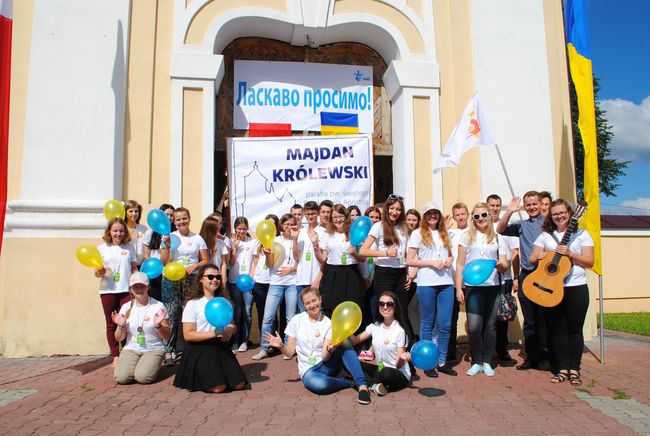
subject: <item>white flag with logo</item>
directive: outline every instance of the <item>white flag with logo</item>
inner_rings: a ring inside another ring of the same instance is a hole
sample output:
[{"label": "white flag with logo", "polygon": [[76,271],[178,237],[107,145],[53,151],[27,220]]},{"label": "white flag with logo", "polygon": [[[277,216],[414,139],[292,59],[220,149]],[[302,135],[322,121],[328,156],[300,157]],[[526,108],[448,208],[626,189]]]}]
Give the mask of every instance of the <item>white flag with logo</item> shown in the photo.
[{"label": "white flag with logo", "polygon": [[484,113],[479,102],[478,92],[476,93],[464,109],[462,116],[451,135],[442,153],[441,158],[432,172],[436,173],[445,167],[456,167],[460,164],[461,157],[466,151],[476,146],[483,145],[493,145],[497,143],[493,137]]}]

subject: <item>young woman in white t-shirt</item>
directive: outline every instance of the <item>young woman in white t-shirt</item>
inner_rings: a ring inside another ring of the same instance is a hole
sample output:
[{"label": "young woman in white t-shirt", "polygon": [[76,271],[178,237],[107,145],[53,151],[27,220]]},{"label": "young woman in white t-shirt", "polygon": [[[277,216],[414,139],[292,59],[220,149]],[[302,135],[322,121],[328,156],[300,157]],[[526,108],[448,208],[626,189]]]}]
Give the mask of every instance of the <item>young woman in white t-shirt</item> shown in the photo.
[{"label": "young woman in white t-shirt", "polygon": [[321,309],[322,299],[318,290],[312,286],[302,290],[300,297],[306,310],[294,316],[289,322],[285,331],[287,339],[286,345],[277,330],[274,335],[267,331],[264,336],[264,341],[281,352],[285,356],[290,358],[297,354],[298,367],[299,373],[305,387],[312,392],[321,395],[327,395],[352,386],[352,382],[348,378],[338,377],[343,367],[352,375],[355,385],[359,388],[358,400],[362,405],[371,403],[368,387],[358,358],[353,348],[342,344],[335,347],[331,345],[332,329],[331,320],[323,314]]},{"label": "young woman in white t-shirt", "polygon": [[236,326],[231,322],[222,330],[215,329],[205,318],[205,307],[212,298],[222,295],[220,294],[222,276],[217,266],[212,264],[208,264],[199,268],[195,277],[191,295],[187,301],[182,315],[183,335],[187,344],[183,359],[177,371],[173,384],[178,387],[193,391],[201,391],[213,393],[219,393],[229,390],[240,390],[244,388],[247,382],[244,373],[228,343],[236,331]]},{"label": "young woman in white t-shirt", "polygon": [[97,247],[101,255],[104,266],[95,271],[95,277],[100,278],[99,292],[106,323],[106,335],[113,360],[113,368],[117,363],[119,352],[119,343],[115,338],[116,325],[112,319],[113,311],[119,310],[123,301],[129,296],[129,279],[132,273],[137,271],[134,247],[130,244],[131,240],[125,221],[117,217],[109,220],[103,236],[104,243]]},{"label": "young woman in white t-shirt", "polygon": [[[456,266],[456,297],[460,303],[466,303],[466,309],[468,324],[468,330],[473,364],[467,372],[467,375],[473,376],[482,372],[491,377],[496,375],[491,365],[491,361],[496,345],[497,299],[500,291],[499,272],[504,272],[508,267],[505,242],[494,233],[492,218],[487,204],[482,202],[476,204],[472,210],[469,230],[462,235],[458,249],[458,256]],[[481,285],[469,285],[464,282],[462,274],[466,264],[477,259],[497,260],[496,270]]]},{"label": "young woman in white t-shirt", "polygon": [[133,298],[130,302],[123,304],[119,312],[114,311],[111,319],[118,325],[114,336],[118,342],[127,341],[121,351],[115,371],[115,377],[118,384],[128,384],[135,380],[137,383],[144,384],[152,383],[156,378],[162,365],[165,353],[164,346],[164,341],[168,340],[171,332],[167,319],[167,315],[163,304],[148,295],[150,281],[145,273],[136,272],[131,275],[129,282],[130,288]]},{"label": "young woman in white t-shirt", "polygon": [[390,291],[383,291],[378,294],[379,308],[378,316],[376,322],[367,326],[364,332],[350,338],[353,345],[371,338],[376,360],[376,365],[366,362],[361,363],[366,379],[371,386],[371,390],[381,396],[390,391],[397,391],[409,386],[411,375],[408,363],[411,358],[408,348],[408,340],[404,329],[399,306],[400,302],[396,295]]},{"label": "young woman in white t-shirt", "polygon": [[407,248],[408,232],[405,222],[405,211],[402,196],[391,194],[384,203],[381,221],[373,225],[366,240],[360,250],[360,255],[375,258],[374,284],[375,292],[391,291],[397,295],[400,300],[400,308],[405,330],[410,342],[414,337],[413,330],[408,318],[407,308],[413,296],[409,289],[410,285],[405,261]]},{"label": "young woman in white t-shirt", "polygon": [[[438,345],[439,353],[439,360],[438,367],[439,371],[452,376],[457,375],[453,368],[445,366],[455,294],[454,289],[454,279],[452,273],[453,258],[451,249],[452,245],[440,209],[432,203],[427,203],[422,210],[423,218],[418,229],[414,230],[408,244],[407,264],[418,268],[415,280],[417,284],[417,293],[420,315],[420,339],[432,340]],[[437,377],[436,368],[424,372],[428,377]],[[434,337],[434,323],[437,327]]]},{"label": "young woman in white t-shirt", "polygon": [[558,254],[569,258],[573,266],[564,281],[564,295],[562,301],[556,306],[544,309],[545,319],[548,324],[553,342],[558,371],[551,379],[551,383],[562,383],[568,378],[572,386],[581,386],[580,369],[582,353],[584,348],[583,327],[589,303],[589,292],[586,276],[586,268],[590,268],[594,262],[594,243],[588,232],[581,229],[571,234],[568,245],[559,245],[567,230],[572,212],[570,204],[561,198],[551,202],[550,212],[546,217],[543,224],[543,233],[534,241],[534,247],[529,259],[531,263],[535,265],[550,252],[554,252]]},{"label": "young woman in white t-shirt", "polygon": [[[160,249],[162,263],[166,264],[171,261],[176,261],[185,266],[186,276],[178,281],[172,281],[163,276],[162,285],[162,299],[167,311],[172,329],[172,335],[168,344],[168,351],[175,352],[180,330],[180,320],[183,300],[190,295],[196,272],[200,267],[208,263],[208,247],[201,236],[190,231],[190,212],[185,208],[181,207],[174,210],[174,224],[177,230],[163,238],[164,247]],[[180,242],[178,246],[171,250],[171,235],[179,238]]]},{"label": "young woman in white t-shirt", "polygon": [[229,264],[227,285],[230,297],[234,303],[235,307],[234,322],[238,330],[233,343],[233,351],[244,352],[248,350],[248,340],[251,328],[252,320],[252,307],[254,299],[252,290],[244,293],[237,288],[237,280],[241,274],[250,274],[253,255],[253,251],[256,245],[256,241],[252,239],[248,233],[249,227],[248,220],[244,217],[237,217],[233,224],[235,230],[232,236],[231,243],[231,251],[229,255]]},{"label": "young woman in white t-shirt", "polygon": [[[230,255],[230,240],[227,236],[220,233],[223,223],[223,219],[219,212],[214,212],[203,220],[199,234],[206,244],[208,252],[208,262],[218,266],[220,271],[227,271]],[[221,291],[223,292],[227,289],[226,284],[226,279],[222,283],[222,287]]]},{"label": "young woman in white t-shirt", "polygon": [[143,244],[143,238],[148,228],[140,223],[142,216],[142,207],[136,200],[127,200],[125,204],[125,220],[131,237],[131,241],[134,247],[136,254],[136,264],[139,266],[144,259]]},{"label": "young woman in white t-shirt", "polygon": [[[266,300],[262,328],[262,338],[273,331],[273,325],[280,303],[284,299],[286,306],[286,316],[287,324],[297,311],[297,290],[295,280],[297,265],[294,252],[294,248],[299,234],[295,220],[291,214],[284,214],[280,219],[281,234],[275,238],[273,244],[281,245],[280,259],[273,250],[264,249],[266,264],[270,270],[271,276],[270,284]],[[260,360],[268,357],[269,345],[263,339],[260,352],[251,357],[255,360]]]},{"label": "young woman in white t-shirt", "polygon": [[364,285],[357,263],[365,261],[364,257],[356,253],[356,248],[350,244],[349,238],[350,224],[349,214],[346,207],[341,204],[335,204],[332,209],[329,221],[325,232],[320,238],[316,232],[311,232],[310,236],[314,249],[315,254],[319,262],[325,266],[320,284],[320,292],[323,297],[323,312],[330,317],[337,305],[345,301],[351,301],[357,303],[362,309],[365,305],[364,296]]}]

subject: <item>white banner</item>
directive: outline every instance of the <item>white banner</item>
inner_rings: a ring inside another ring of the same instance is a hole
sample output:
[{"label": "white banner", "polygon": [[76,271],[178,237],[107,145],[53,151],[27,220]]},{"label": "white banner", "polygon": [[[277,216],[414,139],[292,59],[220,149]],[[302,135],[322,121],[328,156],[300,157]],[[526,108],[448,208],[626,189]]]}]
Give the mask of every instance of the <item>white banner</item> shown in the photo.
[{"label": "white banner", "polygon": [[373,84],[372,67],[330,64],[258,61],[234,61],[234,91],[233,95],[234,121],[234,128],[246,130],[249,123],[290,123],[293,130],[321,131],[320,112],[350,113],[358,115],[359,133],[372,133],[374,125],[373,116]]},{"label": "white banner", "polygon": [[372,140],[370,135],[351,135],[347,136],[333,136],[249,138],[244,137],[228,138],[229,174],[229,191],[231,222],[238,216],[246,216],[252,230],[269,213],[279,216],[289,212],[292,205],[313,201],[318,203],[326,199],[346,205],[357,205],[362,211],[371,205],[373,198],[373,179]]}]

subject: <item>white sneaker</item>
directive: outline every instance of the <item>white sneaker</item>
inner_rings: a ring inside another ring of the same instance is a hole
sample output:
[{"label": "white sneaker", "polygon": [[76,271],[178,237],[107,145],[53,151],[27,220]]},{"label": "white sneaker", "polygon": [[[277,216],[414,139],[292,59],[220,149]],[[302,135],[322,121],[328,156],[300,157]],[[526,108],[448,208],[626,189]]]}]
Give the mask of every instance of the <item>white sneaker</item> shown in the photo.
[{"label": "white sneaker", "polygon": [[292,360],[292,357],[294,356],[288,357],[290,356],[283,355],[283,360],[288,360],[286,361],[291,360]]},{"label": "white sneaker", "polygon": [[238,346],[234,344],[231,346],[231,350],[235,355],[238,351]]},{"label": "white sneaker", "polygon": [[466,373],[466,374],[470,376],[474,376],[484,371],[484,369],[483,365],[481,365],[474,363],[470,368]]},{"label": "white sneaker", "polygon": [[261,360],[267,358],[269,355],[267,351],[263,349],[262,348],[259,352],[252,356],[252,359],[255,360]]},{"label": "white sneaker", "polygon": [[238,352],[244,352],[248,351],[248,347],[247,342],[243,342],[238,348]]},{"label": "white sneaker", "polygon": [[493,368],[488,363],[484,363],[483,366],[483,371],[487,377],[493,377],[495,376],[495,372]]},{"label": "white sneaker", "polygon": [[373,392],[379,396],[383,396],[387,394],[387,390],[385,386],[381,383],[376,383],[378,384],[373,384],[370,389]]}]

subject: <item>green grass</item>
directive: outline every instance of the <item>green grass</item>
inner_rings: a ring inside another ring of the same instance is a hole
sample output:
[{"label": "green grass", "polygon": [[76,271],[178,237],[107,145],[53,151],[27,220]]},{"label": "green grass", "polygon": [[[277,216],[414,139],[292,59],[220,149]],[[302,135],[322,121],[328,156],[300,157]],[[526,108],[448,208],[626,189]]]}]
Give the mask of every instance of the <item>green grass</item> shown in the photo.
[{"label": "green grass", "polygon": [[616,400],[628,400],[631,398],[623,391],[619,390],[615,390],[609,389],[612,390],[613,394],[612,398]]},{"label": "green grass", "polygon": [[[630,313],[608,313],[604,314],[604,318],[605,328],[612,330],[643,335],[646,336],[650,336],[650,312],[634,312]],[[598,322],[600,322],[600,318],[598,315]]]}]

